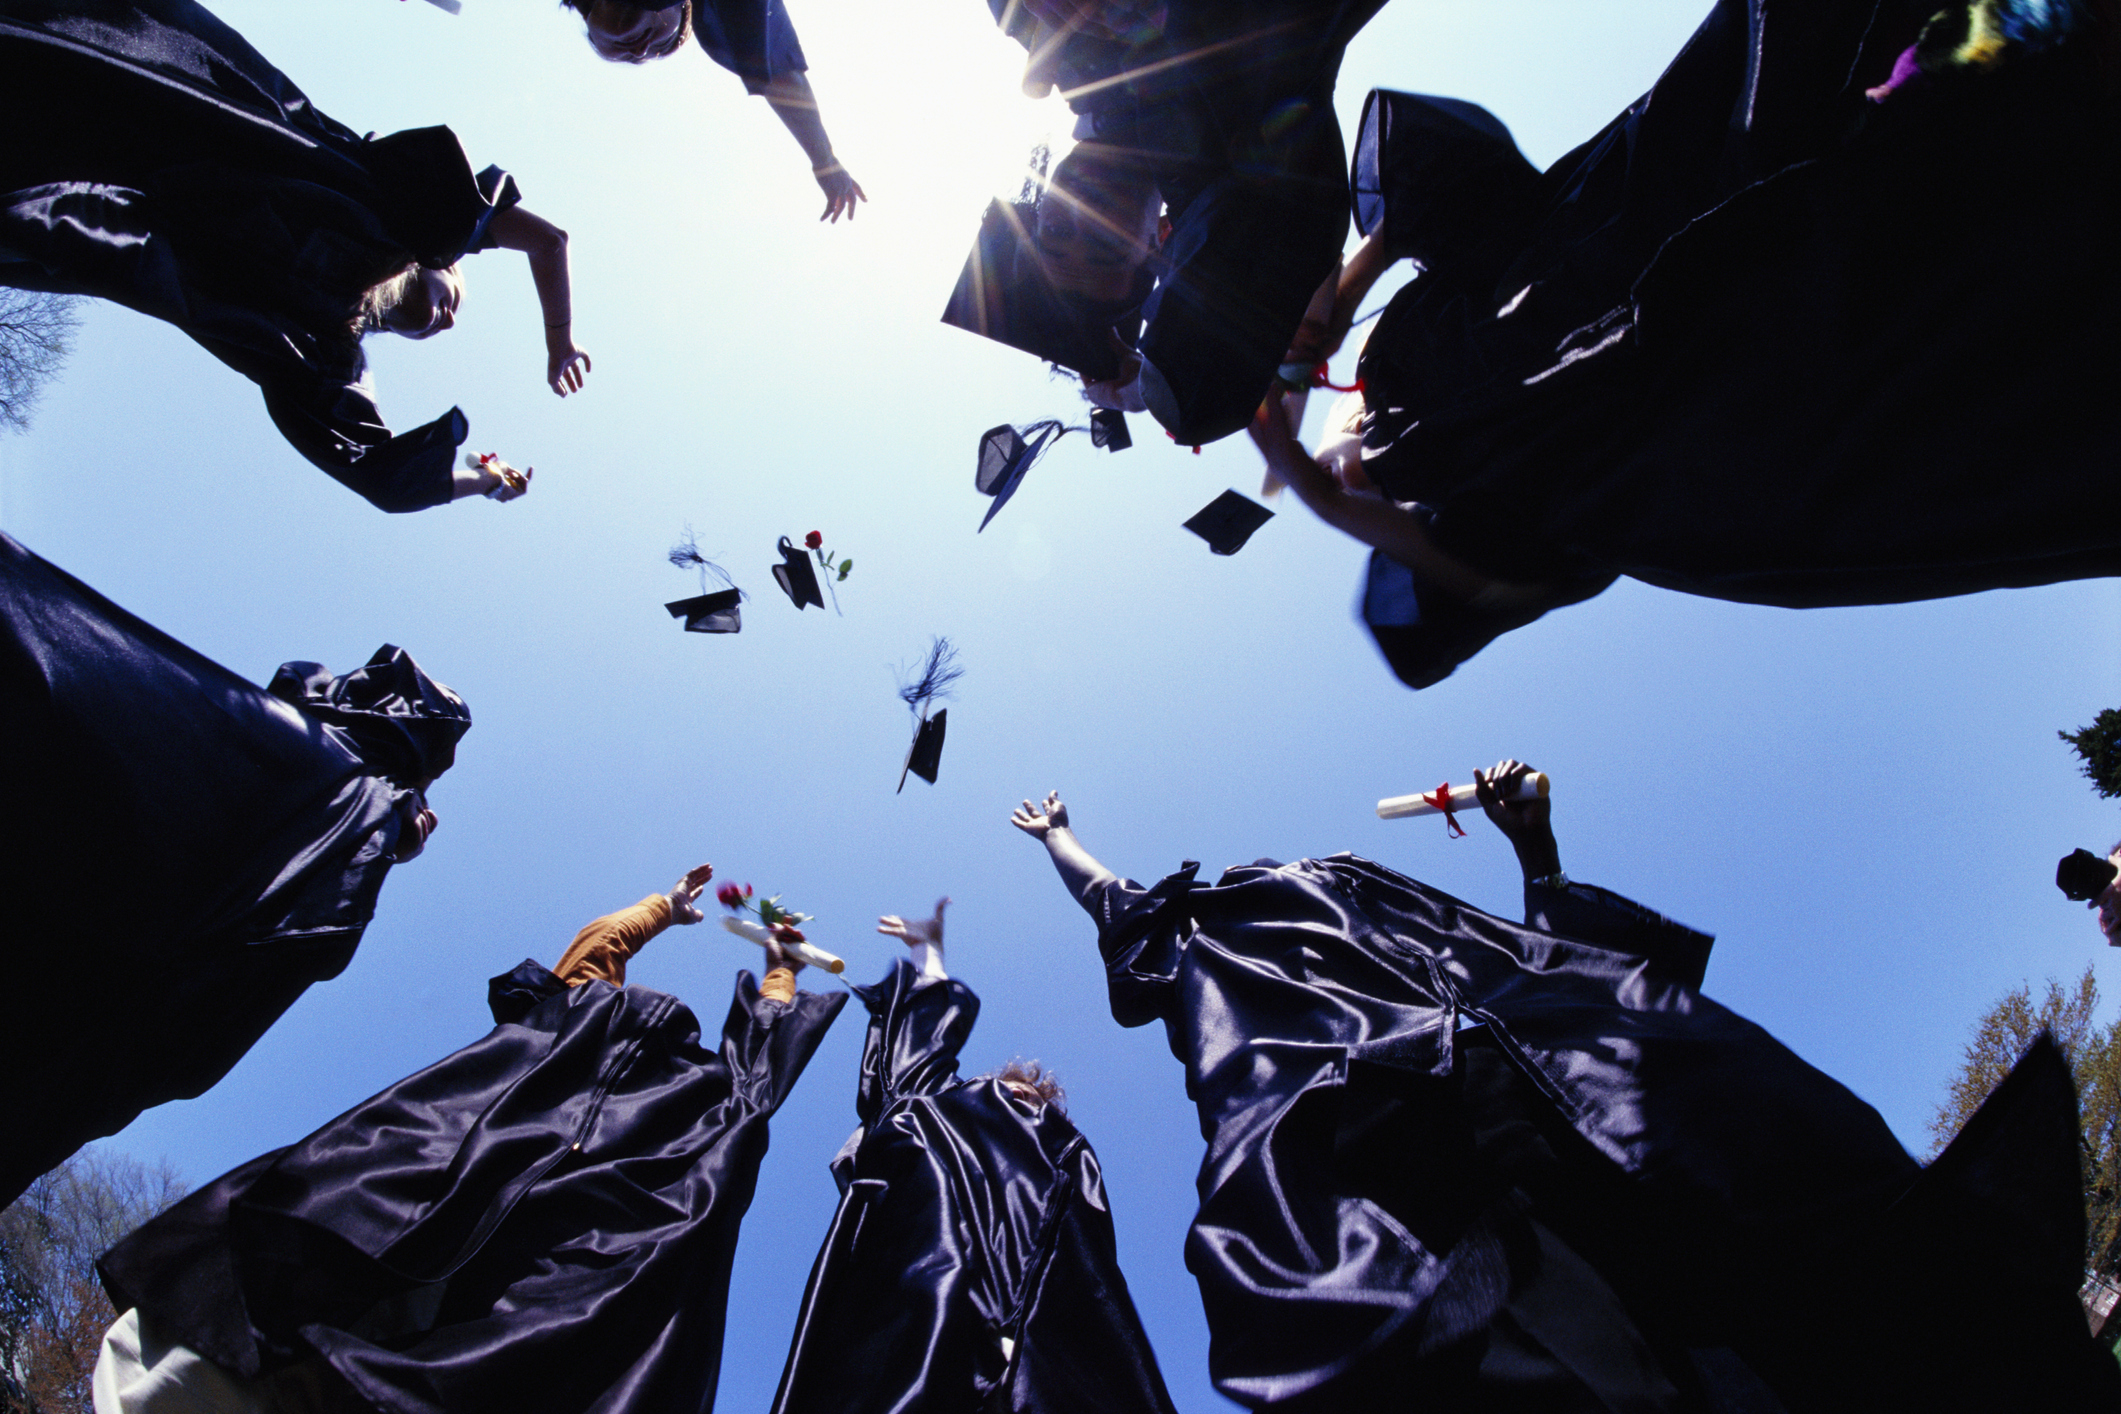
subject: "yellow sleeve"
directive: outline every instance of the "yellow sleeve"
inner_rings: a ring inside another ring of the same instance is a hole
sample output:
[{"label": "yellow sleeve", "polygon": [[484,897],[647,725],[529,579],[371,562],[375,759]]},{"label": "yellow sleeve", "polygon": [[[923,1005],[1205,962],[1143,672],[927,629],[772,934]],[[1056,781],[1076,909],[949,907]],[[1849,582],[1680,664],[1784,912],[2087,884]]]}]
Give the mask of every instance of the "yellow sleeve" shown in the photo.
[{"label": "yellow sleeve", "polygon": [[666,895],[651,895],[633,906],[596,919],[579,931],[554,970],[560,980],[571,988],[598,979],[623,987],[626,979],[626,961],[671,924],[670,901]]}]

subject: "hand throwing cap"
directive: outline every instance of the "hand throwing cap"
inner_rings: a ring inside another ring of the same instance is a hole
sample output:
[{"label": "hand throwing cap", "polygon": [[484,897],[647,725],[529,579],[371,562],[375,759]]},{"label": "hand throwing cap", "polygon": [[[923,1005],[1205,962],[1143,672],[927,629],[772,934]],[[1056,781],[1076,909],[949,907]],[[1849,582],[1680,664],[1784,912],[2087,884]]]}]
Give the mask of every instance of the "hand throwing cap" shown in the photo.
[{"label": "hand throwing cap", "polygon": [[741,631],[740,603],[742,596],[739,590],[732,588],[668,603],[664,605],[673,618],[684,618],[684,631],[702,633],[736,633]]},{"label": "hand throwing cap", "polygon": [[2121,872],[2121,866],[2079,847],[2059,862],[2056,877],[2057,886],[2073,901],[2091,901],[2097,899]]},{"label": "hand throwing cap", "polygon": [[942,317],[943,322],[1029,353],[1093,380],[1117,377],[1120,363],[1107,334],[1115,327],[1123,342],[1135,344],[1140,332],[1139,306],[1154,287],[1154,275],[1145,266],[1129,308],[1101,312],[1091,305],[1074,305],[1052,288],[1040,266],[1034,239],[1037,203],[994,200],[985,212],[977,239]]},{"label": "hand throwing cap", "polygon": [[812,561],[805,549],[794,545],[786,536],[780,538],[778,549],[785,563],[772,567],[772,574],[779,585],[798,609],[813,605],[822,609],[825,605]]},{"label": "hand throwing cap", "polygon": [[909,772],[932,784],[936,781],[945,734],[948,708],[943,708],[919,722],[915,736],[911,744],[898,788],[902,792],[906,776]]},{"label": "hand throwing cap", "polygon": [[1234,554],[1246,544],[1253,533],[1273,517],[1273,512],[1233,490],[1227,490],[1184,523],[1185,528],[1207,541],[1214,554],[1227,556]]}]

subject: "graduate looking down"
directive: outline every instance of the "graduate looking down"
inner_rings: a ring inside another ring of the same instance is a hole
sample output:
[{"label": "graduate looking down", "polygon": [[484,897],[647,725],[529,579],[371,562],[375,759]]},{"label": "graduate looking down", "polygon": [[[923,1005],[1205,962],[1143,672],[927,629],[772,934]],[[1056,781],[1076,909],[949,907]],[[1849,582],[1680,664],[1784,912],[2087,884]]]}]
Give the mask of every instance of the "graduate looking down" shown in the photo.
[{"label": "graduate looking down", "polygon": [[561,6],[581,15],[590,47],[606,61],[639,64],[675,55],[692,35],[715,63],[739,76],[749,94],[764,97],[810,160],[812,173],[827,201],[820,220],[836,223],[842,214],[852,220],[867,195],[835,155],[806,72],[807,63],[791,21],[780,0],[667,0],[637,4],[622,0],[561,0]]},{"label": "graduate looking down", "polygon": [[262,389],[268,414],[298,453],[387,512],[415,511],[477,493],[512,500],[528,482],[498,461],[467,469],[457,462],[470,425],[456,408],[423,427],[394,435],[379,410],[361,341],[376,332],[424,340],[455,326],[467,298],[461,258],[498,247],[527,255],[544,325],[543,378],[560,397],[581,389],[591,361],[574,340],[566,232],[522,207],[515,180],[496,166],[475,172],[450,129],[437,126],[366,138],[317,111],[297,86],[195,0],[0,0],[0,121],[11,136],[0,150],[0,284],[105,298],[174,325]]},{"label": "graduate looking down", "polygon": [[884,916],[877,931],[904,941],[912,952],[875,985],[852,989],[871,1014],[856,1094],[860,1125],[831,1163],[841,1202],[811,1274],[772,1414],[880,1414],[1005,1409],[1031,1414],[1171,1414],[1172,1405],[1117,1261],[1111,1213],[1097,1156],[1065,1111],[1059,1084],[1035,1063],[1013,1062],[971,1080],[958,1076],[958,1057],[979,1016],[979,997],[944,969],[943,899],[926,921]]},{"label": "graduate looking down", "polygon": [[626,982],[627,963],[668,926],[696,923],[712,867],[701,864],[669,889],[583,927],[552,971],[530,960],[489,983],[490,1034],[359,1104],[305,1138],[241,1165],[126,1237],[101,1259],[98,1270],[121,1318],[106,1335],[94,1378],[97,1414],[197,1414],[202,1408],[262,1414],[485,1414],[511,1408],[645,1414],[712,1409],[721,1359],[732,1258],[768,1144],[768,1127],[846,999],[798,989],[799,963],[772,946],[763,983],[742,971],[718,1038],[677,997]]},{"label": "graduate looking down", "polygon": [[1205,884],[1195,863],[1148,887],[1113,874],[1084,848],[1057,793],[1017,809],[1011,823],[1043,842],[1067,890],[1093,918],[1115,1021],[1161,1024],[1206,1138],[1185,1262],[1200,1284],[1216,1389],[1249,1409],[1341,1413],[1421,1408],[1535,1411],[1836,1411],[2016,1407],[2035,1389],[2052,1409],[2121,1408],[2121,1368],[2087,1333],[2078,1299],[2084,1226],[2074,1090],[2057,1047],[2039,1043],[1928,1169],[1909,1156],[1874,1109],[1754,1025],[1699,992],[1712,938],[1563,872],[1548,800],[1505,803],[1529,768],[1507,760],[1475,778],[1482,809],[1515,849],[1524,875],[1525,923],[1512,923],[1354,855],[1240,866]]},{"label": "graduate looking down", "polygon": [[1181,444],[1203,444],[1240,430],[1270,386],[1315,291],[1336,269],[1347,228],[1346,160],[1331,98],[1344,48],[1382,0],[1175,0],[1168,5],[1051,4],[1039,9],[990,0],[997,22],[1027,49],[1025,91],[1039,96],[1058,87],[1077,116],[1074,150],[1017,202],[991,205],[944,320],[1041,357],[1083,376],[1091,401],[1113,409],[1149,412]]}]

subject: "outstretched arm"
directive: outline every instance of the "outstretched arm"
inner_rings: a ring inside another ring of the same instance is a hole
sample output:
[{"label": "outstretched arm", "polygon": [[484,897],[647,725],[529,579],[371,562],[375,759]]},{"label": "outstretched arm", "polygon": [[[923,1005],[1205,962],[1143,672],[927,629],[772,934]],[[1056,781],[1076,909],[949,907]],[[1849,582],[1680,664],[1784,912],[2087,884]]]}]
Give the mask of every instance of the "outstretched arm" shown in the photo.
[{"label": "outstretched arm", "polygon": [[857,203],[868,199],[860,186],[838,161],[820,115],[815,95],[804,72],[792,69],[774,75],[758,92],[764,97],[810,159],[813,174],[828,201],[820,220],[836,222],[842,213],[851,220],[855,216]]},{"label": "outstretched arm", "polygon": [[1386,498],[1348,490],[1310,455],[1293,436],[1280,398],[1268,398],[1255,416],[1249,430],[1271,473],[1290,488],[1322,521],[1389,555],[1447,593],[1467,600],[1496,582],[1440,550],[1419,518]]},{"label": "outstretched arm", "polygon": [[592,366],[589,355],[574,344],[571,334],[571,281],[565,231],[516,204],[494,213],[489,230],[497,246],[523,252],[528,257],[542,312],[548,358],[547,382],[560,397],[579,390]]},{"label": "outstretched arm", "polygon": [[626,981],[626,961],[671,924],[696,924],[703,915],[694,902],[714,874],[712,864],[701,864],[688,871],[667,894],[652,895],[629,908],[594,920],[579,932],[553,971],[570,988],[597,979],[622,987]]},{"label": "outstretched arm", "polygon": [[1012,815],[1010,823],[1043,842],[1064,885],[1079,904],[1093,888],[1117,877],[1083,847],[1070,828],[1067,808],[1056,792],[1050,792],[1041,806],[1035,806],[1027,798]]}]

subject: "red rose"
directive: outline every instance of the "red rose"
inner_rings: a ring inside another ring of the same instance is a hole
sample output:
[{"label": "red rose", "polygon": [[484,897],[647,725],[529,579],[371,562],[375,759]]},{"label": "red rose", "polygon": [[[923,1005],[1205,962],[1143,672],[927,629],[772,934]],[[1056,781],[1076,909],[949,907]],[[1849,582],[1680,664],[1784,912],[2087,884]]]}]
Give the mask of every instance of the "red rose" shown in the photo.
[{"label": "red rose", "polygon": [[748,898],[752,896],[753,892],[752,886],[747,882],[743,887],[743,897]]},{"label": "red rose", "polygon": [[823,541],[821,532],[814,530],[805,535],[805,546],[813,551],[821,548]]},{"label": "red rose", "polygon": [[741,909],[744,891],[733,883],[729,883],[717,890],[716,897],[722,905],[731,909]]}]

